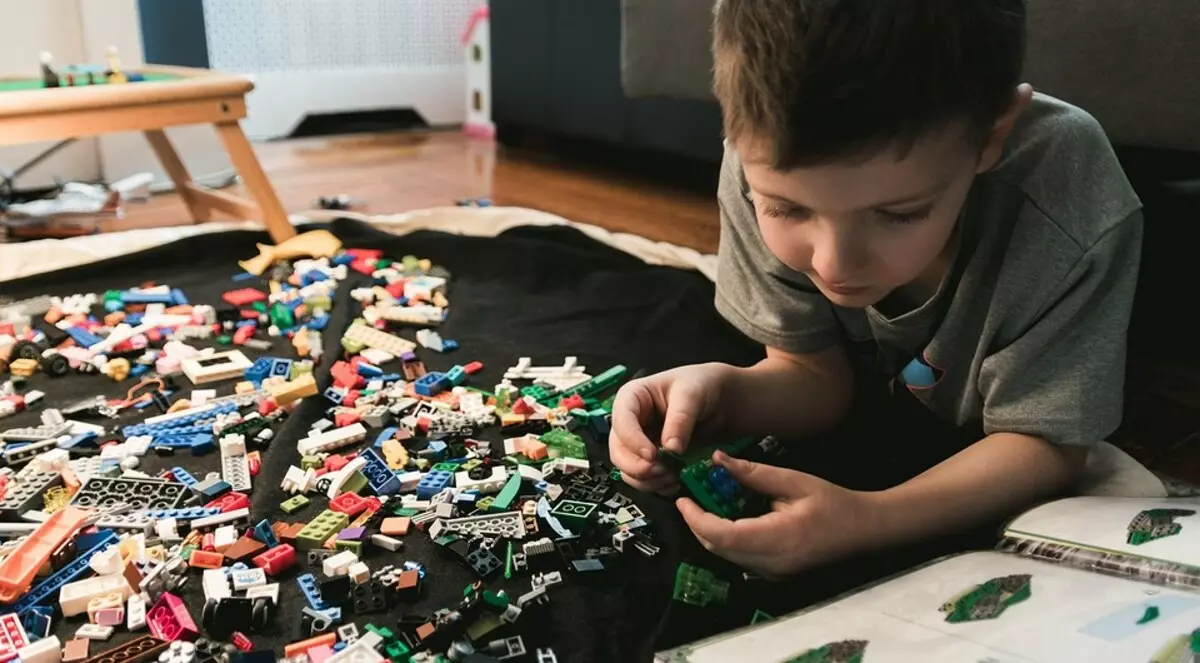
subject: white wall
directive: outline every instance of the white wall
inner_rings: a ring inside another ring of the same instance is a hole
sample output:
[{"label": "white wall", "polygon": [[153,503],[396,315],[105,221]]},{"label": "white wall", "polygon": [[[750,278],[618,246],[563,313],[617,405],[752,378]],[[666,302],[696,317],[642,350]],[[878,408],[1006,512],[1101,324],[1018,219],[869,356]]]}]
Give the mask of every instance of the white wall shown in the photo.
[{"label": "white wall", "polygon": [[[0,14],[6,27],[0,40],[0,75],[19,76],[40,76],[39,54],[43,51],[50,51],[58,64],[81,62],[84,57],[80,12],[80,0],[0,0]],[[74,143],[24,175],[16,183],[18,188],[53,186],[55,176],[64,179],[96,180],[101,177],[100,157],[95,140],[89,139]],[[11,171],[51,146],[52,142],[0,147],[0,168]],[[94,4],[108,5],[110,1],[105,0]]]}]

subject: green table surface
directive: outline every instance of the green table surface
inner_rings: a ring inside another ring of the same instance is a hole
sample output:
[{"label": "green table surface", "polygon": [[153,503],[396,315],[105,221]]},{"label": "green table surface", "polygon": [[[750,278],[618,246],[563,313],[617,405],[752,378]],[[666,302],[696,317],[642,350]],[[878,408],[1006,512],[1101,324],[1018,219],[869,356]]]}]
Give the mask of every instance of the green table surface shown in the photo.
[{"label": "green table surface", "polygon": [[[0,92],[45,89],[41,78],[34,78],[18,78],[0,79]],[[154,73],[144,73],[145,82],[156,82],[180,80],[184,77],[175,74]],[[86,75],[81,80],[78,76],[74,87],[88,87]],[[97,85],[108,85],[107,81],[99,81]],[[60,80],[65,83],[65,76],[60,76]],[[130,83],[135,85],[139,83]]]}]

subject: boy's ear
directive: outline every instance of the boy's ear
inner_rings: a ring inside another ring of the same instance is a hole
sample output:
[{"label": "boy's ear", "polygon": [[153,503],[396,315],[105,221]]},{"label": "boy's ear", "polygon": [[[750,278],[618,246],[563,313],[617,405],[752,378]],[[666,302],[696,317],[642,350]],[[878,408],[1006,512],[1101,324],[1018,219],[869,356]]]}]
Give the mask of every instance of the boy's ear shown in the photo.
[{"label": "boy's ear", "polygon": [[995,123],[982,150],[976,172],[983,173],[994,167],[1002,155],[1005,142],[1013,129],[1017,120],[1028,107],[1031,101],[1033,92],[1032,86],[1026,83],[1022,83],[1015,89],[1013,101],[1009,108]]}]

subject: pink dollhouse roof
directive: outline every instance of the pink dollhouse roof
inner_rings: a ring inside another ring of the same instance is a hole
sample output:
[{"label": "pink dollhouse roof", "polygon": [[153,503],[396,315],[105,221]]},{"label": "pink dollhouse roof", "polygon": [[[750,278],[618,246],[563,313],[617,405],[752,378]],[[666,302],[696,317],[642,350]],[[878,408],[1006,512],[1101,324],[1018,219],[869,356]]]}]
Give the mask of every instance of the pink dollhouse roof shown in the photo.
[{"label": "pink dollhouse roof", "polygon": [[470,17],[461,39],[461,43],[465,46],[469,43],[471,36],[477,24],[482,21],[488,19],[489,15],[489,10],[488,6],[483,6],[473,12]]}]

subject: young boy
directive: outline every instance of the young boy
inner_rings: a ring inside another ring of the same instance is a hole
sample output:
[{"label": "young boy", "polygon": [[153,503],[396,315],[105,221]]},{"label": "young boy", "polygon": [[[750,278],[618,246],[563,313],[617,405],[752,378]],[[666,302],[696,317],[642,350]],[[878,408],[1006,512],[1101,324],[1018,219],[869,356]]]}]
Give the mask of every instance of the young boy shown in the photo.
[{"label": "young boy", "polygon": [[[927,2],[864,2],[829,0],[722,0],[715,12],[715,89],[724,113],[726,148],[719,191],[722,225],[715,307],[737,329],[766,346],[766,359],[748,369],[718,364],[686,366],[629,383],[619,393],[613,409],[610,454],[630,485],[665,492],[675,480],[655,459],[656,446],[680,453],[690,444],[772,433],[799,446],[839,425],[858,395],[877,385],[910,399],[972,439],[924,472],[883,490],[854,491],[802,472],[714,456],[743,486],[772,497],[771,512],[756,518],[724,521],[682,497],[676,507],[705,548],[762,575],[779,576],[874,548],[909,543],[1008,517],[1034,501],[1071,487],[1092,445],[1115,431],[1121,413],[1126,333],[1136,283],[1142,231],[1140,205],[1099,125],[1085,112],[1020,83],[1026,30],[1024,0],[934,0]],[[896,430],[882,443],[902,454],[922,452],[923,430]]]}]

